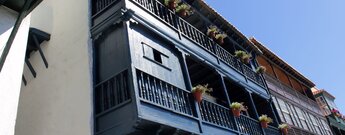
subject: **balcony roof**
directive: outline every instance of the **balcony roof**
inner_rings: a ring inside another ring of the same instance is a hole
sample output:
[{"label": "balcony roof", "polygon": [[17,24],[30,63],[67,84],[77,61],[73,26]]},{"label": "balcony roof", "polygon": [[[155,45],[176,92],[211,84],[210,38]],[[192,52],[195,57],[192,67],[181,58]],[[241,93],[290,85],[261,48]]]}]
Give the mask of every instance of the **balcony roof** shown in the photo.
[{"label": "balcony roof", "polygon": [[250,40],[253,43],[262,51],[264,56],[269,59],[277,65],[279,66],[287,72],[289,73],[299,80],[304,83],[308,86],[310,87],[314,87],[315,85],[315,84],[303,75],[290,65],[273,52],[266,47],[261,43],[258,41],[253,37],[251,37]]},{"label": "balcony roof", "polygon": [[228,21],[220,14],[214,9],[207,4],[204,0],[194,0],[194,2],[196,2],[204,9],[208,11],[211,15],[215,16],[216,20],[214,21],[220,21],[222,25],[223,24],[226,25],[226,26],[236,33],[236,35],[240,37],[243,41],[244,39],[244,44],[243,44],[245,48],[248,47],[249,47],[256,52],[260,54],[262,53],[260,49],[254,44],[243,34],[233,25]]},{"label": "balcony roof", "polygon": [[323,94],[327,95],[332,98],[335,99],[335,96],[334,96],[327,91],[323,89],[320,89],[322,90],[313,91],[313,95]]},{"label": "balcony roof", "polygon": [[[21,12],[24,6],[26,0],[0,0],[0,6],[4,6],[15,11],[19,13],[20,12]],[[32,0],[32,1],[29,7],[26,11],[28,11],[25,13],[29,14],[42,0]]]}]

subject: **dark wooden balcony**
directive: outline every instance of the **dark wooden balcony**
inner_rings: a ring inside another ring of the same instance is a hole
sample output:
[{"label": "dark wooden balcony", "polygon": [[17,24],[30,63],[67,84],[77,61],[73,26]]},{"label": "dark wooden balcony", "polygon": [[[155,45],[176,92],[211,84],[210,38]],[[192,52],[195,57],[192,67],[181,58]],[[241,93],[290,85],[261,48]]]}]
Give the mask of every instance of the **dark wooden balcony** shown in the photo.
[{"label": "dark wooden balcony", "polygon": [[[184,38],[190,41],[187,41],[194,44],[203,49],[207,52],[212,56],[216,58],[216,59],[220,65],[226,65],[242,76],[244,76],[246,80],[248,80],[254,84],[262,88],[262,89],[266,89],[265,82],[260,74],[256,74],[253,68],[241,62],[236,58],[226,49],[219,45],[207,36],[203,32],[196,28],[191,24],[184,19],[175,14],[175,12],[170,10],[160,2],[156,0],[129,0],[142,9],[142,10],[146,11],[160,21]],[[116,3],[119,3],[119,0],[98,0],[93,3],[93,18],[96,18],[96,16],[100,16],[100,14]],[[234,41],[231,39],[232,43]]]},{"label": "dark wooden balcony", "polygon": [[[244,115],[238,118],[234,118],[229,107],[212,102],[207,100],[203,100],[200,105],[196,105],[191,93],[189,91],[178,88],[153,76],[143,72],[137,69],[137,81],[138,89],[141,105],[142,105],[147,107],[140,107],[143,113],[150,113],[148,114],[140,114],[144,116],[154,115],[153,110],[158,107],[164,110],[159,112],[160,116],[156,116],[151,119],[147,119],[153,121],[159,118],[161,123],[168,123],[172,125],[176,125],[178,128],[183,129],[187,131],[194,131],[197,133],[198,129],[197,122],[199,119],[197,113],[197,108],[199,108],[202,125],[203,130],[204,134],[226,133],[231,134],[240,133],[254,135],[262,135],[263,132],[258,121],[254,119]],[[271,126],[265,130],[266,135],[279,135],[279,130]],[[159,117],[164,115],[164,113],[170,114],[173,113],[180,116],[179,118],[175,117]],[[193,122],[185,122],[177,124],[173,124],[179,119],[187,120],[188,119]],[[145,119],[147,118],[143,117],[141,118]]]},{"label": "dark wooden balcony", "polygon": [[[119,23],[110,30],[101,34],[101,38],[95,40],[96,60],[96,74],[95,99],[95,129],[96,135],[115,134],[202,134],[252,134],[256,135],[267,134],[279,134],[279,131],[271,126],[267,129],[262,129],[257,119],[259,114],[267,114],[273,117],[266,86],[262,76],[255,73],[251,65],[244,64],[232,55],[229,50],[219,45],[209,38],[201,31],[184,19],[178,16],[172,11],[168,9],[158,1],[154,0],[99,0],[93,2],[93,23],[98,26],[103,25],[102,21],[109,19],[103,13],[111,14],[115,10],[111,8],[115,6],[124,13],[123,17],[132,17],[129,23]],[[174,43],[167,41],[163,34],[155,33],[152,28],[137,20],[135,14],[140,14],[149,18],[144,21],[154,21],[153,25],[161,26],[168,29],[159,29],[165,31],[170,31],[175,39],[180,41],[182,45],[191,47],[185,50],[176,47]],[[216,97],[216,101],[203,100],[200,104],[196,103],[190,89],[197,84],[208,84],[216,90],[210,96]],[[234,118],[229,108],[230,98],[234,101],[243,102],[251,107],[250,111],[238,118]],[[184,55],[181,50],[191,53],[199,51],[198,55]],[[122,35],[128,28],[129,43]],[[131,9],[126,9],[125,2],[131,3]],[[199,53],[208,58],[200,58]],[[110,78],[106,76],[117,73]],[[242,78],[234,80],[233,76]],[[152,51],[152,59],[149,51]],[[277,126],[276,121],[273,125]]]},{"label": "dark wooden balcony", "polygon": [[[212,102],[207,100],[203,100],[200,105],[196,104],[190,92],[186,90],[177,87],[139,70],[136,70],[137,79],[134,83],[138,89],[137,93],[139,97],[138,102],[138,115],[141,120],[136,127],[140,129],[147,126],[149,122],[153,131],[157,127],[161,128],[164,126],[157,126],[162,124],[171,128],[176,128],[180,130],[184,133],[203,134],[239,134],[237,133],[255,135],[279,135],[279,130],[271,126],[268,128],[263,130],[258,121],[248,116],[242,115],[238,118],[233,117],[232,113],[229,107]],[[128,77],[128,71],[126,70],[100,83],[95,86],[95,113],[95,123],[98,123],[96,127],[96,134],[102,135],[118,129],[112,127],[110,123],[119,123],[115,120],[124,120],[130,116],[136,115],[134,110],[130,111],[135,100],[132,99],[134,93],[129,92],[131,82]],[[134,130],[133,133],[143,133],[138,130]],[[199,111],[201,115],[197,115]],[[159,130],[164,130],[164,128]]]}]

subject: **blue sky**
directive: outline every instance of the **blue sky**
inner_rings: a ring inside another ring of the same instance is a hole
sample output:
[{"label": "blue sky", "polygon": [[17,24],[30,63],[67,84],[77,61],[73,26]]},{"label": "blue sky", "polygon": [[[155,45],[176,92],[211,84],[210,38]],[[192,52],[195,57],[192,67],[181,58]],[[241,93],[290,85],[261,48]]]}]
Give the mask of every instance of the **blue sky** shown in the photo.
[{"label": "blue sky", "polygon": [[315,83],[318,88],[327,90],[336,97],[336,103],[341,112],[345,115],[345,70],[345,62],[343,54],[345,49],[344,41],[345,37],[345,0],[282,0],[284,1],[276,0],[206,0],[206,2],[219,12],[224,17],[244,34],[248,37],[253,36],[299,71],[308,78]]}]

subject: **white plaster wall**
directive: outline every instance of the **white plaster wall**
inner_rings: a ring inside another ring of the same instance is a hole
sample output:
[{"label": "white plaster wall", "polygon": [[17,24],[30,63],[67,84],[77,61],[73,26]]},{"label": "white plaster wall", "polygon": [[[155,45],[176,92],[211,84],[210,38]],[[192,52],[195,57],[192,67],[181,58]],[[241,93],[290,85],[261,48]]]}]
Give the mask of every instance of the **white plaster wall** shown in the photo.
[{"label": "white plaster wall", "polygon": [[[22,74],[23,70],[24,61],[27,39],[30,21],[30,16],[27,16],[22,22],[21,26],[19,28],[16,36],[13,42],[10,50],[8,54],[2,70],[0,73],[0,135],[14,135],[15,123],[19,98]],[[18,14],[4,7],[0,6],[0,56],[2,53],[5,45],[11,33]]]},{"label": "white plaster wall", "polygon": [[92,135],[92,90],[91,60],[89,32],[88,9],[88,0],[44,0],[40,5],[33,10],[31,18],[31,26],[51,34],[51,41],[44,42],[41,46],[50,66],[46,69],[42,60],[38,52],[32,53],[29,60],[32,64],[37,73],[37,77],[33,78],[32,74],[29,71],[27,66],[24,67],[24,74],[27,80],[27,86],[22,85],[19,104],[15,135]]}]

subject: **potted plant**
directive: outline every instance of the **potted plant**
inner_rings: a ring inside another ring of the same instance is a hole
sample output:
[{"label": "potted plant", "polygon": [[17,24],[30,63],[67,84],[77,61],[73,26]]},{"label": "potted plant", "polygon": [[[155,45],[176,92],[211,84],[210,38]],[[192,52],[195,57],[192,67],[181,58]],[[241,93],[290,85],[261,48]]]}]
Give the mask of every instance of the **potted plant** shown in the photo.
[{"label": "potted plant", "polygon": [[232,110],[233,115],[236,117],[240,117],[240,112],[242,111],[246,111],[247,109],[243,104],[243,102],[239,103],[240,102],[234,102],[232,103],[231,103],[230,107]]},{"label": "potted plant", "polygon": [[339,111],[337,109],[333,108],[331,111],[335,116],[340,117],[341,115]]},{"label": "potted plant", "polygon": [[179,2],[180,4],[180,0],[164,0],[164,5],[168,7],[169,9],[174,10],[177,6]]},{"label": "potted plant", "polygon": [[262,66],[259,66],[258,68],[257,66],[256,73],[260,74],[264,74],[262,73],[266,72],[266,67]]},{"label": "potted plant", "polygon": [[246,64],[249,64],[252,57],[250,54],[245,54],[247,55],[244,55],[241,59],[242,62]]},{"label": "potted plant", "polygon": [[271,123],[272,121],[272,119],[266,115],[261,115],[259,118],[260,123],[262,127],[263,128],[267,128],[268,127],[268,123]]},{"label": "potted plant", "polygon": [[207,31],[207,34],[210,38],[215,39],[216,33],[218,33],[218,31],[219,31],[217,27],[213,25],[209,26],[209,27]]},{"label": "potted plant", "polygon": [[248,54],[246,52],[241,50],[237,50],[236,52],[235,50],[235,57],[240,58],[241,58],[246,55]]},{"label": "potted plant", "polygon": [[224,33],[219,33],[217,34],[216,34],[215,38],[217,43],[220,45],[224,44],[224,39],[228,36]]},{"label": "potted plant", "polygon": [[176,13],[178,13],[178,15],[182,17],[186,17],[186,16],[191,14],[192,13],[191,8],[189,5],[185,4],[182,4],[176,7]]},{"label": "potted plant", "polygon": [[290,127],[286,124],[280,124],[278,127],[284,135],[287,135],[288,133],[288,127]]},{"label": "potted plant", "polygon": [[195,99],[199,104],[202,100],[202,95],[206,92],[212,92],[212,88],[208,88],[208,84],[202,85],[198,84],[198,85],[192,88],[192,92]]},{"label": "potted plant", "polygon": [[241,61],[242,62],[246,64],[249,64],[252,56],[246,52],[241,50],[237,50],[236,52],[235,50],[235,57],[239,58]]}]

